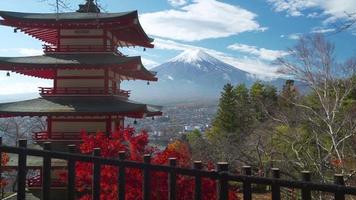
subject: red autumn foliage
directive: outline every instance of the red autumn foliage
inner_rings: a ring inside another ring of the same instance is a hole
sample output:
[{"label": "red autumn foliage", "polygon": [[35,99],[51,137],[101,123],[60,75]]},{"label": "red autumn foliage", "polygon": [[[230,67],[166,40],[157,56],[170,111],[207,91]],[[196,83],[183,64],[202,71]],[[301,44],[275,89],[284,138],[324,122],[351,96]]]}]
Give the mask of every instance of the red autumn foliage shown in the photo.
[{"label": "red autumn foliage", "polygon": [[[8,154],[4,153],[2,153],[1,156],[1,166],[6,166],[9,161],[9,157]],[[0,186],[1,188],[5,187],[8,183],[6,180],[1,178],[0,181]]]},{"label": "red autumn foliage", "polygon": [[[136,134],[134,128],[126,128],[128,129],[118,131],[114,133],[109,137],[102,133],[98,133],[95,135],[90,135],[82,133],[83,142],[80,147],[80,151],[85,154],[91,154],[94,148],[101,148],[101,156],[109,158],[118,158],[119,151],[127,151],[128,160],[142,162],[144,154],[152,154],[152,164],[164,165],[168,165],[168,158],[177,158],[177,166],[189,169],[192,165],[191,160],[191,155],[188,147],[184,142],[176,141],[169,144],[165,150],[161,151],[148,145],[148,135],[144,130],[140,133]],[[111,200],[118,199],[118,190],[117,186],[118,178],[118,171],[117,167],[106,166],[102,166],[101,171],[101,199],[106,200]],[[92,183],[92,164],[84,163],[78,163],[76,167],[76,186],[81,200],[91,200],[90,191]],[[133,169],[126,169],[126,200],[142,200],[142,174],[141,170]],[[152,199],[159,200],[164,200],[168,199],[167,173],[157,172],[151,172],[152,180],[151,185],[152,195]],[[194,178],[179,175],[177,178],[177,200],[184,200],[193,199],[194,195]],[[202,184],[203,200],[216,199],[216,182],[209,179],[203,179]],[[231,189],[229,195],[229,199],[237,200],[236,190]]]}]

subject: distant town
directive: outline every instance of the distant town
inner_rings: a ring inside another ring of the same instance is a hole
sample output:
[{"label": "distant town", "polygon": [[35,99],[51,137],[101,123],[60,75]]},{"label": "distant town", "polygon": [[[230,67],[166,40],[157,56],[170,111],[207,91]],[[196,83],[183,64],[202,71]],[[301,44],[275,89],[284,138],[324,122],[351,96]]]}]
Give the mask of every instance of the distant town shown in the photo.
[{"label": "distant town", "polygon": [[198,103],[192,103],[180,104],[173,106],[168,106],[163,108],[164,115],[160,117],[141,119],[136,120],[137,124],[134,124],[135,120],[133,119],[129,119],[126,121],[126,125],[133,126],[138,130],[146,130],[149,134],[151,138],[153,143],[157,142],[161,144],[166,144],[172,140],[181,138],[183,133],[184,134],[197,130],[204,133],[206,129],[210,127],[211,123],[214,118],[216,114],[217,108],[217,102],[213,102],[204,104]]}]

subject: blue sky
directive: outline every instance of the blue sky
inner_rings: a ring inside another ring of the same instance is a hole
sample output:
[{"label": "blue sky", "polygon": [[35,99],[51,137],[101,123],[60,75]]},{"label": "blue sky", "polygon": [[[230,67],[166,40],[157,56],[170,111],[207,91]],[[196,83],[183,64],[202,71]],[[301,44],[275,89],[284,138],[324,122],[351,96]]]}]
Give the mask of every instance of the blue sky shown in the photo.
[{"label": "blue sky", "polygon": [[[118,12],[132,10],[138,10],[140,14],[140,22],[148,34],[155,39],[155,49],[149,49],[144,53],[141,48],[124,49],[125,53],[131,55],[142,55],[146,66],[150,68],[166,61],[187,50],[196,49],[202,49],[214,56],[236,67],[261,76],[273,76],[277,67],[270,63],[277,57],[286,55],[286,49],[294,45],[300,35],[316,32],[322,32],[326,34],[328,39],[335,43],[337,58],[341,61],[356,54],[356,27],[334,35],[335,25],[351,19],[348,14],[356,13],[356,0],[350,0],[220,0],[99,0],[106,12]],[[41,54],[41,43],[30,37],[21,33],[14,33],[12,28],[0,26],[0,56],[27,56]],[[50,86],[50,81],[29,78],[14,74],[10,77],[5,77],[5,72],[0,72],[0,94],[32,92],[39,86]],[[39,0],[0,0],[0,10],[5,10],[25,12],[55,12],[53,7]],[[84,0],[67,0],[70,4],[70,8],[62,10],[67,12],[76,10],[78,4]],[[10,81],[14,84],[10,87],[1,87]],[[26,89],[22,88],[23,83],[27,85]],[[49,0],[51,4],[56,0]]]}]

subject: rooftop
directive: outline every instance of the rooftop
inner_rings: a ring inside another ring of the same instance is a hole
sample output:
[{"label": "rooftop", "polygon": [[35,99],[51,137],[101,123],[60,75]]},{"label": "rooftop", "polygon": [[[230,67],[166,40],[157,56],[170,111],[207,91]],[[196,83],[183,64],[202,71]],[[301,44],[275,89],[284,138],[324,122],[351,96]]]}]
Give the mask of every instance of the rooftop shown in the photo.
[{"label": "rooftop", "polygon": [[127,57],[109,53],[103,54],[49,54],[40,56],[18,57],[0,57],[0,70],[9,70],[23,74],[43,78],[54,79],[54,69],[95,69],[110,68],[117,72],[121,75],[132,78],[150,81],[156,81],[155,73],[147,70],[143,65],[140,56],[132,57]]},{"label": "rooftop", "polygon": [[84,102],[82,97],[46,97],[23,101],[8,103],[4,103],[0,104],[0,117],[23,116],[57,116],[64,115],[68,116],[72,114],[75,115],[122,115],[130,117],[146,117],[158,115],[161,115],[161,106],[148,105],[139,103],[113,96],[106,96],[104,97],[86,97]]}]

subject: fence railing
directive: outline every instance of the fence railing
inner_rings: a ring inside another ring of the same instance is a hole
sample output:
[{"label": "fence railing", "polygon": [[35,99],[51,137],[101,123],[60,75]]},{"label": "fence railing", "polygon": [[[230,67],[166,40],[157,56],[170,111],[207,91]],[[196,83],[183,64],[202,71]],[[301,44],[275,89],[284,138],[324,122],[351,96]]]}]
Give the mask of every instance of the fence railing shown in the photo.
[{"label": "fence railing", "polygon": [[228,200],[229,186],[229,181],[242,183],[243,200],[252,200],[252,184],[259,184],[271,186],[271,190],[272,200],[281,200],[281,187],[300,189],[301,191],[302,200],[311,200],[312,196],[312,191],[320,191],[333,193],[335,200],[344,200],[346,195],[356,195],[356,187],[344,186],[343,175],[335,175],[335,180],[334,184],[323,184],[311,182],[311,176],[309,172],[303,172],[303,179],[299,181],[286,180],[280,179],[280,174],[278,169],[272,169],[272,178],[257,177],[251,175],[252,171],[250,166],[243,167],[243,175],[233,175],[228,172],[228,163],[224,162],[218,163],[216,171],[206,171],[202,169],[202,163],[199,161],[194,162],[194,168],[190,169],[180,168],[176,167],[176,161],[173,157],[169,161],[169,166],[157,165],[150,164],[151,159],[150,155],[145,155],[143,164],[136,162],[125,160],[125,152],[120,152],[119,159],[111,159],[99,157],[100,153],[100,149],[94,149],[93,155],[85,155],[75,153],[75,145],[68,145],[69,153],[51,151],[51,143],[44,143],[44,150],[28,149],[26,140],[19,140],[19,147],[13,147],[0,145],[0,153],[5,152],[14,154],[18,154],[17,199],[21,200],[25,199],[27,160],[27,156],[37,156],[43,158],[42,195],[42,199],[46,200],[50,200],[51,174],[51,159],[61,159],[67,161],[68,180],[67,187],[69,200],[75,200],[75,162],[86,162],[93,163],[92,192],[92,200],[100,200],[100,174],[101,166],[107,165],[119,167],[118,190],[118,200],[125,200],[126,186],[125,169],[138,169],[143,171],[142,196],[142,200],[150,200],[151,194],[150,186],[151,178],[150,171],[163,172],[168,174],[167,184],[169,185],[168,200],[176,200],[178,195],[176,188],[176,176],[181,175],[194,177],[195,181],[194,200],[201,200],[204,194],[202,194],[202,178],[212,179],[217,181],[217,196],[218,200]]}]

